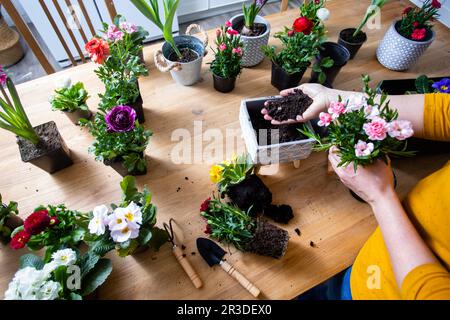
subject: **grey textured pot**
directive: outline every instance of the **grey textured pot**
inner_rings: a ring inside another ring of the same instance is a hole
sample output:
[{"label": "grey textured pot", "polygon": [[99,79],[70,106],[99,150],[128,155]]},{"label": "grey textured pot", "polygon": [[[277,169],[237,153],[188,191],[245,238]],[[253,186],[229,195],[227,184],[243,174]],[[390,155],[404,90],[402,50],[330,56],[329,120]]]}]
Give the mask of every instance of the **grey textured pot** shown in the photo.
[{"label": "grey textured pot", "polygon": [[[262,50],[262,46],[264,46],[268,44],[270,33],[270,24],[262,17],[258,15],[255,20],[256,23],[261,23],[266,25],[266,32],[260,36],[254,37],[241,36],[241,39],[244,44],[244,52],[242,62],[242,67],[249,67],[256,66],[264,60],[265,56]],[[239,24],[243,23],[244,17],[242,13],[231,18],[231,22],[234,29]]]},{"label": "grey textured pot", "polygon": [[423,42],[410,40],[404,37],[398,33],[395,26],[400,21],[395,21],[388,30],[377,48],[376,55],[379,62],[388,69],[396,71],[403,71],[408,69],[415,64],[420,57],[435,39],[435,35],[434,31],[431,31],[431,35],[427,35],[429,40]]}]

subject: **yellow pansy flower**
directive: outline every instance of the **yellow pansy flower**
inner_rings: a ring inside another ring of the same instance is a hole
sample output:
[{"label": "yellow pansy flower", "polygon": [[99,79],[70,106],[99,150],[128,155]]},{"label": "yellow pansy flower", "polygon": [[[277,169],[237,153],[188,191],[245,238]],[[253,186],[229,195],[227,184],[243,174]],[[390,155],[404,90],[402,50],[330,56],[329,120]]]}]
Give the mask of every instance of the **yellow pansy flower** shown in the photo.
[{"label": "yellow pansy flower", "polygon": [[211,167],[210,172],[210,177],[212,182],[215,183],[219,183],[222,178],[222,175],[223,167],[219,165],[215,165]]}]

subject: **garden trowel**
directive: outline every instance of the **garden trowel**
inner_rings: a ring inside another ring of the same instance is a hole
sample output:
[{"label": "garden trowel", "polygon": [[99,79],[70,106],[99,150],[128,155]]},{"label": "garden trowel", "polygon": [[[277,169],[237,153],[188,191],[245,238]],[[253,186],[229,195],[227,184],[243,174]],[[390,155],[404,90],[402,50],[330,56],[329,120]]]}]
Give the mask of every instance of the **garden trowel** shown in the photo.
[{"label": "garden trowel", "polygon": [[255,286],[247,279],[233,267],[233,266],[223,259],[226,253],[223,249],[214,242],[208,239],[204,238],[198,238],[196,242],[198,250],[201,255],[208,264],[211,267],[218,264],[231,276],[236,280],[248,291],[255,297],[258,297],[261,291]]}]

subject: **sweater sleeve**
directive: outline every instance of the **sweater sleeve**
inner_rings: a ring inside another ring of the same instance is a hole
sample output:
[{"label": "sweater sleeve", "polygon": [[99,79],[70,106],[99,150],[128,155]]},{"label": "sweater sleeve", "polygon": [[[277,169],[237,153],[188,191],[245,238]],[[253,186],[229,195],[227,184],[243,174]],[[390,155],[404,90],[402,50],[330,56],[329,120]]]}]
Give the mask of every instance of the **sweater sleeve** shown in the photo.
[{"label": "sweater sleeve", "polygon": [[434,93],[432,94],[425,94],[424,117],[424,138],[431,140],[446,141],[450,141],[450,94],[438,93]]},{"label": "sweater sleeve", "polygon": [[401,289],[401,294],[403,299],[412,300],[450,300],[450,274],[441,264],[424,264],[413,269],[404,279]]}]

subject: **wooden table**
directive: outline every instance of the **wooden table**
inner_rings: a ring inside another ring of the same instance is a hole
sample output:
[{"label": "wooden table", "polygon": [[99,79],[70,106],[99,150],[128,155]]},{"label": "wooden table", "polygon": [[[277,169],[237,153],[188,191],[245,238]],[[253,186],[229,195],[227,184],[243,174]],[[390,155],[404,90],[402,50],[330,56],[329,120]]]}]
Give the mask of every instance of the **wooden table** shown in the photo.
[{"label": "wooden table", "polygon": [[[203,234],[204,224],[199,215],[199,205],[216,188],[209,180],[209,163],[199,163],[178,165],[171,162],[170,153],[177,142],[171,142],[172,131],[182,127],[194,134],[194,121],[203,121],[203,130],[218,128],[224,133],[226,129],[239,129],[238,114],[241,99],[277,94],[276,90],[270,85],[270,63],[266,61],[255,68],[245,69],[232,93],[224,95],[213,90],[211,76],[205,64],[202,71],[204,81],[192,87],[177,86],[169,75],[158,72],[152,62],[152,54],[161,44],[146,47],[145,56],[151,75],[140,80],[147,122],[144,125],[155,132],[147,152],[149,159],[149,174],[137,179],[140,186],[147,184],[154,193],[154,201],[158,207],[159,225],[173,217],[179,224],[178,234],[186,248],[186,253],[206,284],[200,291],[194,288],[172,255],[170,245],[165,245],[158,253],[148,252],[135,257],[119,258],[113,252],[109,254],[114,266],[113,273],[100,291],[100,297],[106,299],[247,299],[252,297],[219,268],[210,269],[196,252],[195,239]],[[282,165],[278,173],[262,177],[272,191],[275,203],[289,203],[293,208],[296,216],[285,228],[290,232],[291,238],[286,256],[280,260],[232,251],[227,259],[260,288],[264,294],[261,298],[278,299],[290,299],[327,279],[352,264],[360,248],[377,225],[369,207],[354,200],[337,178],[326,174],[326,154],[313,154],[296,169],[290,164]],[[97,66],[89,63],[20,85],[18,89],[31,120],[36,125],[54,119],[72,152],[75,162],[73,166],[51,176],[33,166],[22,163],[12,134],[0,130],[0,189],[4,199],[18,201],[22,217],[26,217],[37,205],[64,203],[70,208],[86,211],[92,210],[96,205],[117,202],[120,196],[119,184],[121,177],[112,169],[94,160],[86,151],[93,139],[88,132],[72,125],[64,115],[51,111],[47,100],[57,79],[69,76],[75,81],[83,81],[91,94],[89,105],[94,108],[98,102],[97,94],[104,89],[93,71]],[[356,57],[343,68],[335,82],[335,87],[342,89],[360,90],[360,74],[369,73],[375,80],[415,77],[420,74],[434,76],[450,74],[450,33],[442,24],[436,23],[437,38],[416,66],[407,72],[400,73],[386,70],[375,59],[375,50],[380,39],[393,19],[398,16],[409,1],[392,1],[383,8],[381,30],[368,30],[368,40]],[[399,184],[397,191],[402,196],[421,178],[440,167],[450,156],[442,155],[399,160],[395,163]],[[334,42],[340,29],[357,25],[367,4],[354,5],[354,1],[337,1],[329,2],[331,17],[327,24],[329,38]],[[18,266],[19,255],[27,253],[26,249],[16,252],[2,246],[0,253],[0,292],[4,292]],[[272,34],[290,24],[298,14],[297,9],[267,17],[272,26]],[[239,138],[236,152],[241,152],[246,148]],[[297,228],[301,229],[301,237],[293,231]],[[316,248],[310,247],[310,240],[317,244]],[[308,73],[302,81],[309,81]],[[203,141],[205,147],[211,142]]]}]

